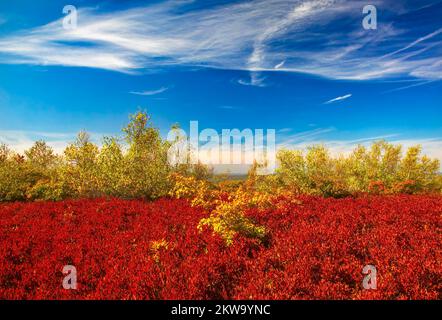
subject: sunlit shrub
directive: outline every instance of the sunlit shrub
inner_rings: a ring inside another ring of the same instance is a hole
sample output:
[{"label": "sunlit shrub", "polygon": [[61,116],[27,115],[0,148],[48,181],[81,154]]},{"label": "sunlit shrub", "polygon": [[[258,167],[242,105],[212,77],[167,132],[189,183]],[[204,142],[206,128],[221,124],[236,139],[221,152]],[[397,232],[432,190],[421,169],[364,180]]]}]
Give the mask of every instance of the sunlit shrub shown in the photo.
[{"label": "sunlit shrub", "polygon": [[99,196],[98,183],[97,159],[99,152],[98,146],[91,142],[89,134],[85,132],[80,132],[74,142],[68,145],[68,146],[64,151],[64,161],[60,171],[61,180],[66,184],[68,190],[72,191],[72,197],[94,197]]},{"label": "sunlit shrub", "polygon": [[123,130],[124,137],[104,137],[101,147],[94,143],[86,132],[80,132],[76,140],[68,145],[62,155],[55,155],[52,149],[43,141],[38,141],[22,155],[13,152],[5,144],[0,144],[0,201],[47,200],[59,200],[69,198],[91,198],[105,196],[127,198],[141,198],[151,200],[166,196],[191,199],[192,204],[212,210],[227,197],[242,188],[248,192],[276,195],[283,193],[305,194],[339,198],[364,194],[430,193],[442,191],[442,181],[439,161],[421,154],[421,146],[410,147],[403,155],[401,146],[382,141],[374,142],[370,148],[359,146],[346,156],[333,156],[324,145],[309,146],[306,150],[280,150],[277,155],[278,165],[275,174],[264,176],[258,175],[259,163],[253,165],[246,180],[217,182],[222,178],[213,176],[213,169],[203,164],[190,161],[190,149],[185,156],[189,160],[182,163],[169,163],[169,153],[175,142],[164,141],[146,113],[140,111],[130,117],[130,121]]},{"label": "sunlit shrub", "polygon": [[110,196],[126,198],[135,198],[154,199],[168,195],[173,183],[170,177],[171,173],[181,173],[185,176],[191,176],[198,180],[210,179],[212,172],[210,168],[199,163],[195,164],[181,164],[179,168],[171,165],[168,161],[168,151],[171,144],[161,138],[159,130],[153,126],[149,116],[144,112],[140,111],[130,117],[130,121],[123,130],[126,145],[123,146],[119,137],[104,137],[101,148],[91,140],[89,134],[85,132],[80,132],[75,141],[69,144],[60,156],[55,155],[52,149],[43,141],[37,141],[30,149],[25,151],[24,156],[14,153],[5,144],[0,144],[0,201],[47,200],[59,200],[67,198],[91,198],[105,196]]},{"label": "sunlit shrub", "polygon": [[121,146],[117,139],[113,137],[105,137],[103,140],[103,144],[97,158],[97,171],[99,179],[98,181],[99,185],[98,188],[103,195],[110,196],[124,196],[124,191],[123,187],[124,179],[124,168],[125,164],[123,151]]},{"label": "sunlit shrub", "polygon": [[172,173],[169,178],[170,178],[172,182],[172,186],[168,194],[170,196],[174,198],[181,199],[188,199],[192,206],[199,206],[205,208],[211,208],[216,197],[216,192],[210,185],[208,181],[204,180],[199,180],[192,176],[184,176],[180,174],[176,173]]},{"label": "sunlit shrub", "polygon": [[253,208],[259,208],[264,209],[272,206],[272,197],[267,194],[254,192],[240,188],[230,195],[225,199],[219,199],[215,201],[216,205],[209,217],[201,220],[198,227],[201,231],[205,225],[211,227],[215,233],[219,234],[229,245],[233,243],[235,236],[239,234],[248,238],[253,238],[261,241],[265,241],[267,236],[267,232],[265,228],[255,223],[251,218],[246,216],[246,210]]},{"label": "sunlit shrub", "polygon": [[[267,194],[254,191],[250,189],[245,189],[249,186],[250,182],[232,189],[229,183],[222,183],[216,186],[205,180],[199,180],[192,176],[185,176],[175,173],[170,177],[174,182],[169,195],[178,199],[187,199],[193,207],[200,207],[210,212],[210,216],[202,219],[198,225],[198,228],[201,232],[207,226],[224,239],[228,245],[231,245],[236,235],[240,234],[249,238],[264,240],[266,236],[266,229],[257,225],[249,218],[245,214],[247,209],[261,207],[263,209],[271,205],[271,196]],[[226,185],[230,187],[227,190]]]},{"label": "sunlit shrub", "polygon": [[158,129],[154,127],[149,116],[144,112],[139,112],[130,116],[130,122],[123,130],[128,148],[124,161],[124,192],[126,196],[134,198],[140,198],[153,199],[167,195],[171,183],[168,179],[171,169],[168,163],[168,153],[169,143],[162,140]]},{"label": "sunlit shrub", "polygon": [[42,177],[40,172],[15,155],[14,157],[5,161],[4,163],[0,164],[0,201],[23,201],[27,200],[27,191],[39,181]]},{"label": "sunlit shrub", "polygon": [[[385,141],[379,141],[372,144],[370,150],[360,145],[348,156],[331,157],[327,150],[324,146],[315,146],[308,148],[306,153],[296,150],[281,150],[278,154],[279,167],[276,172],[276,177],[285,188],[299,194],[309,194],[336,197],[341,197],[368,192],[375,193],[411,193],[440,191],[437,186],[438,184],[440,165],[439,161],[421,155],[421,146],[410,147],[403,156],[401,146],[390,144]],[[413,181],[412,186],[409,181]]]}]

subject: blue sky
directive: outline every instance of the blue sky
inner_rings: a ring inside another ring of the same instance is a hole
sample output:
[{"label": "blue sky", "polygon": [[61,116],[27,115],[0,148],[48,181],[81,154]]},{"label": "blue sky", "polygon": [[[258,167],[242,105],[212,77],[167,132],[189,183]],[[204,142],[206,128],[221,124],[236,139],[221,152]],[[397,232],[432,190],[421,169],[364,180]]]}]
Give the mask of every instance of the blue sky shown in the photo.
[{"label": "blue sky", "polygon": [[[294,147],[323,142],[338,151],[344,151],[358,143],[368,144],[372,140],[382,138],[408,145],[420,142],[429,155],[442,159],[442,2],[434,0],[404,1],[389,0],[369,1],[310,0],[202,1],[37,1],[0,1],[0,140],[21,151],[37,139],[44,138],[58,150],[74,137],[75,133],[83,129],[93,133],[94,138],[117,133],[127,121],[128,114],[140,108],[148,111],[164,135],[176,121],[186,128],[191,120],[199,121],[200,128],[253,128],[276,128],[278,144]],[[364,30],[362,7],[371,3],[377,7],[377,30]],[[63,28],[63,7],[69,4],[78,8],[78,27],[69,31]]]}]

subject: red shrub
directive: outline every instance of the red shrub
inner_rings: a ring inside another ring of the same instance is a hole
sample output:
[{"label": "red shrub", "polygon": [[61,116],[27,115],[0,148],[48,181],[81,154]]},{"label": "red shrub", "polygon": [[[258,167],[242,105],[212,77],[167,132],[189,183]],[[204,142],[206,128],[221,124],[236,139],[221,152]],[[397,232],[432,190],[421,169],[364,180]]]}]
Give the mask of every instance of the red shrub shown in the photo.
[{"label": "red shrub", "polygon": [[[200,209],[190,207],[185,200],[161,200],[151,203],[132,200],[89,200],[37,203],[17,203],[0,205],[0,299],[284,299],[440,299],[442,286],[441,257],[441,228],[442,198],[438,196],[377,196],[355,199],[327,199],[303,196],[297,200],[280,197],[275,210],[250,210],[247,215],[270,230],[270,242],[264,246],[250,239],[237,238],[233,245],[229,246],[209,230],[199,233],[196,227],[200,219],[209,214]],[[362,268],[368,264],[375,265],[378,271],[377,290],[362,290]],[[63,266],[73,264],[78,271],[78,290],[66,290],[62,288]]]}]

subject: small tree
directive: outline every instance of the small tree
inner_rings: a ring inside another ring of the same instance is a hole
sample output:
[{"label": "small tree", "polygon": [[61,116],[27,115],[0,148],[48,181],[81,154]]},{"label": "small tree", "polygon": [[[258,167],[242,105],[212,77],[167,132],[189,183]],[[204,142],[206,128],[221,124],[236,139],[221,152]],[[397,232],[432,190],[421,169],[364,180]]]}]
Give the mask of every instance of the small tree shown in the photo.
[{"label": "small tree", "polygon": [[426,156],[421,156],[421,145],[409,147],[405,156],[401,161],[399,165],[398,176],[400,181],[413,181],[416,191],[433,189],[437,189],[437,182],[440,166],[439,160],[435,159],[431,159]]},{"label": "small tree", "polygon": [[332,192],[333,183],[332,179],[334,174],[333,169],[333,163],[328,151],[323,145],[316,145],[309,147],[306,156],[306,165],[307,173],[309,184],[309,188],[315,193],[323,194],[327,195]]},{"label": "small tree", "polygon": [[41,173],[37,171],[26,162],[24,157],[21,155],[11,151],[6,145],[2,144],[0,147],[0,201],[20,201],[27,200],[27,193],[30,188],[37,183],[41,176]]},{"label": "small tree", "polygon": [[308,192],[308,179],[306,169],[306,163],[304,157],[303,152],[299,150],[282,150],[277,153],[277,158],[279,165],[276,170],[276,174],[278,178],[282,185],[295,191],[299,193]]},{"label": "small tree", "polygon": [[129,148],[125,158],[125,172],[124,183],[126,195],[132,197],[141,197],[151,199],[157,198],[166,195],[170,187],[170,183],[168,179],[170,171],[170,167],[168,163],[168,149],[170,145],[162,140],[158,129],[154,128],[147,114],[140,111],[134,115],[131,115],[129,123],[123,130]]},{"label": "small tree", "polygon": [[8,159],[10,155],[11,152],[9,148],[6,144],[2,143],[0,143],[0,164],[5,163]]},{"label": "small tree", "polygon": [[105,137],[103,140],[103,144],[98,157],[97,161],[99,176],[99,189],[105,194],[109,196],[117,196],[124,191],[121,190],[124,177],[124,157],[121,146],[116,138],[112,137]]},{"label": "small tree", "polygon": [[30,149],[25,151],[25,155],[30,164],[34,166],[39,169],[46,170],[53,166],[56,158],[51,147],[47,145],[44,141],[41,140],[36,142]]},{"label": "small tree", "polygon": [[83,131],[79,133],[75,142],[70,144],[64,151],[65,163],[64,167],[62,171],[63,181],[67,183],[68,187],[74,194],[74,196],[85,197],[99,195],[97,172],[97,165],[98,147],[90,141],[90,135]]}]

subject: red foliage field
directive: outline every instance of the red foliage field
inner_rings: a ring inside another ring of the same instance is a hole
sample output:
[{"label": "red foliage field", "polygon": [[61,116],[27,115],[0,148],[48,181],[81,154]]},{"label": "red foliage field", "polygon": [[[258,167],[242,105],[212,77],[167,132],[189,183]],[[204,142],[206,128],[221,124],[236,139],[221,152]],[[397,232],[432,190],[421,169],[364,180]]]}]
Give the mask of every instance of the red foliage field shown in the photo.
[{"label": "red foliage field", "polygon": [[[275,209],[260,210],[251,209],[246,214],[269,230],[269,239],[265,242],[238,237],[230,247],[209,229],[199,233],[197,226],[200,219],[209,214],[201,209],[191,208],[185,200],[162,199],[152,203],[135,200],[83,200],[56,202],[14,203],[0,205],[0,299],[438,299],[442,299],[441,230],[442,196],[409,196],[403,195],[337,199],[302,197],[294,199],[280,198]],[[78,273],[78,290],[65,290],[62,286],[64,275],[62,271],[64,265],[74,265]],[[377,290],[362,289],[363,267],[369,264],[377,266]],[[165,245],[154,248],[153,242],[162,240]]]}]

